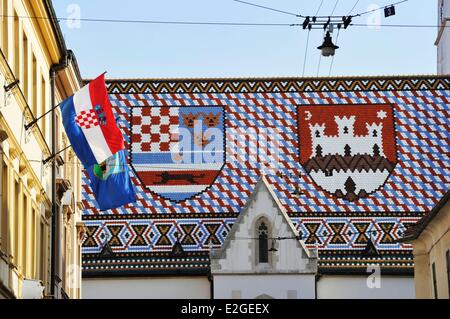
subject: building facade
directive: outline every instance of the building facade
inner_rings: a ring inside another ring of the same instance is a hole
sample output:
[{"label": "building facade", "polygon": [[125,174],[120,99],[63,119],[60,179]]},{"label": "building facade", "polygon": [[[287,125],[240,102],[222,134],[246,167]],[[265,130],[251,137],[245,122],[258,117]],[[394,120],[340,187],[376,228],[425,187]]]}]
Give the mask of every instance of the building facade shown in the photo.
[{"label": "building facade", "polygon": [[404,241],[412,243],[413,247],[415,275],[415,282],[416,298],[429,299],[433,298],[438,299],[450,299],[450,201],[450,192],[447,192],[443,199],[439,202],[429,215],[425,216],[416,226],[408,231],[405,235]]},{"label": "building facade", "polygon": [[[448,161],[448,125],[450,97],[450,80],[445,76],[399,77],[217,79],[120,79],[106,81],[119,127],[125,137],[131,176],[137,192],[137,202],[114,210],[99,212],[87,178],[83,176],[83,219],[88,230],[83,245],[83,295],[89,298],[150,298],[261,297],[288,297],[288,290],[270,291],[269,287],[281,287],[274,282],[258,291],[246,291],[239,284],[239,275],[244,274],[247,282],[266,275],[280,284],[285,276],[300,276],[308,267],[295,270],[294,274],[285,274],[295,260],[308,264],[305,251],[317,251],[317,274],[303,274],[310,279],[299,280],[300,289],[289,288],[289,296],[299,298],[415,298],[412,245],[398,241],[406,230],[431,211],[450,187],[449,171],[444,169]],[[268,242],[261,251],[252,248],[259,237],[254,223],[239,214],[250,216],[267,215]],[[271,256],[284,261],[279,270],[267,268],[267,275],[253,264],[259,254],[272,248],[272,240],[278,252],[271,250]],[[245,207],[259,196],[257,186],[263,175],[272,196],[270,201],[266,198],[256,211]],[[280,221],[280,209],[289,217],[292,227],[275,230],[273,219]],[[310,294],[312,276],[316,292]],[[226,252],[216,255],[217,248]],[[233,262],[226,259],[233,255]]]},{"label": "building facade", "polygon": [[286,212],[274,193],[272,187],[263,176],[256,185],[254,191],[243,208],[221,248],[210,251],[210,263],[211,278],[213,285],[213,297],[220,299],[260,299],[264,298],[291,299],[314,299],[316,291],[317,259],[317,250],[307,248]]},{"label": "building facade", "polygon": [[[50,1],[0,0],[1,21],[0,44],[1,51],[0,60],[0,178],[1,182],[0,229],[0,298],[40,298],[44,297],[63,298],[79,298],[81,294],[80,284],[81,280],[80,269],[81,257],[80,246],[84,229],[81,219],[81,186],[80,165],[72,151],[66,150],[55,157],[56,171],[57,216],[52,216],[52,160],[44,165],[43,160],[48,159],[52,152],[52,122],[50,113],[44,116],[52,107],[53,100],[56,104],[80,89],[81,79],[75,59],[66,48]],[[55,149],[60,150],[69,145],[62,129],[61,116],[56,109],[56,136]],[[40,116],[44,117],[26,131],[24,126]],[[66,67],[55,68],[63,60]],[[32,19],[28,17],[43,17],[43,19]],[[60,242],[57,248],[53,242]]]},{"label": "building facade", "polygon": [[450,24],[450,0],[438,0],[438,31],[437,38],[435,44],[437,47],[437,74],[450,74],[450,32],[449,28]]}]

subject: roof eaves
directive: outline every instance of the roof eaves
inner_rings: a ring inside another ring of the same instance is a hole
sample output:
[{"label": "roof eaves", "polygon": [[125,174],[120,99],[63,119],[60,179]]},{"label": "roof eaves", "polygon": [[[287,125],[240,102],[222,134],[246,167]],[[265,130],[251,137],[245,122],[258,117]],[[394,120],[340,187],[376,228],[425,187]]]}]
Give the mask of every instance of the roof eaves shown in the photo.
[{"label": "roof eaves", "polygon": [[430,213],[426,215],[421,219],[418,222],[415,226],[408,230],[406,230],[404,235],[400,242],[408,242],[416,239],[420,236],[423,231],[432,220],[440,211],[449,200],[450,198],[450,191],[449,189],[443,197],[430,212]]}]

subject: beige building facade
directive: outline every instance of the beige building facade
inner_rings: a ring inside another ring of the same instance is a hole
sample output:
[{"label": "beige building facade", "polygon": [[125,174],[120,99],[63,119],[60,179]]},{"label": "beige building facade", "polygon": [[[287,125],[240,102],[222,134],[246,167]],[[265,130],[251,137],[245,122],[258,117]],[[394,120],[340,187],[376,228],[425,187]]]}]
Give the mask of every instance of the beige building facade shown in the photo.
[{"label": "beige building facade", "polygon": [[413,244],[415,282],[416,298],[423,299],[450,299],[450,200],[450,190],[434,209],[419,222],[416,226],[405,233],[404,241],[409,242]]},{"label": "beige building facade", "polygon": [[[81,298],[81,292],[81,245],[84,229],[81,219],[80,191],[81,187],[81,167],[72,150],[68,149],[56,157],[56,214],[52,215],[52,161],[42,163],[52,155],[52,116],[50,112],[27,131],[24,126],[49,111],[54,103],[60,102],[78,90],[82,82],[73,54],[67,50],[50,1],[12,0],[0,0],[0,137],[0,298]],[[62,126],[60,112],[56,108],[56,136],[55,151],[61,150],[69,145]],[[43,17],[43,19],[33,19],[29,17]]]},{"label": "beige building facade", "polygon": [[450,15],[450,0],[438,0],[438,27],[439,25],[437,36],[435,42],[437,49],[437,74],[450,74]]}]

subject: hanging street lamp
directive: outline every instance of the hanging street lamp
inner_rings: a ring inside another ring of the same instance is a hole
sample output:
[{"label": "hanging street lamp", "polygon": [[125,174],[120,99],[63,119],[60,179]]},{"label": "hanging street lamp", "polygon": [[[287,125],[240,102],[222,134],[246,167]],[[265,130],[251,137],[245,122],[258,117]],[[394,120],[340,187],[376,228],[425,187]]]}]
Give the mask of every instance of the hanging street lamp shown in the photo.
[{"label": "hanging street lamp", "polygon": [[329,31],[327,31],[323,44],[320,46],[316,48],[320,50],[321,50],[322,56],[328,57],[329,56],[334,56],[335,52],[335,50],[339,48],[339,46],[336,46],[332,41],[332,39]]}]

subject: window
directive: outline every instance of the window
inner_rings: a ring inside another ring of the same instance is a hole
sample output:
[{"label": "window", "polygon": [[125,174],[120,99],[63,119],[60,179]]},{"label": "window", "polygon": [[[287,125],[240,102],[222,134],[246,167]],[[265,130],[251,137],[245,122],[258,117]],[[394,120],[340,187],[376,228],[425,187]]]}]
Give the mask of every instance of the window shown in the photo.
[{"label": "window", "polygon": [[434,296],[435,299],[438,299],[437,283],[436,274],[436,269],[434,261],[432,264],[432,278],[433,282]]},{"label": "window", "polygon": [[62,253],[61,259],[62,264],[61,275],[62,283],[62,287],[66,287],[67,281],[67,266],[66,268],[67,259],[66,261],[67,255],[67,230],[66,226],[63,226],[63,235],[62,233],[63,244],[61,253]]},{"label": "window", "polygon": [[14,69],[15,77],[19,79],[20,71],[20,46],[21,42],[20,37],[19,18],[17,14],[18,13],[14,11],[14,29],[13,27],[14,33],[14,50],[13,54],[14,58]]},{"label": "window", "polygon": [[2,172],[1,191],[2,197],[0,217],[0,226],[1,248],[3,252],[8,253],[8,224],[7,226],[8,220],[8,215],[9,211],[8,208],[9,202],[8,198],[9,194],[8,187],[8,180],[9,182],[8,174],[9,172],[8,167],[4,161],[2,161]]},{"label": "window", "polygon": [[259,225],[258,228],[258,259],[259,263],[268,263],[268,230],[267,226],[263,220]]},{"label": "window", "polygon": [[31,227],[31,243],[30,243],[32,248],[31,259],[31,268],[30,273],[33,278],[37,278],[38,274],[37,272],[38,256],[38,220],[37,211],[35,207],[33,207],[31,211],[31,222],[32,220]]},{"label": "window", "polygon": [[27,37],[24,32],[23,35],[23,59],[22,68],[23,72],[22,81],[23,85],[22,90],[23,88],[23,93],[28,103],[29,101],[29,62],[28,64],[29,54],[28,41]]},{"label": "window", "polygon": [[447,275],[448,288],[449,300],[450,298],[450,250],[447,250],[446,255],[446,259]]},{"label": "window", "polygon": [[32,110],[34,116],[37,117],[38,108],[37,105],[37,84],[38,80],[37,73],[37,63],[35,55],[33,53],[32,60],[32,69],[31,88],[32,92],[31,93],[31,104],[30,106]]},{"label": "window", "polygon": [[[46,111],[46,84],[44,76],[43,76],[41,72],[41,78],[40,97],[40,115],[43,115]],[[39,121],[40,128],[42,131],[45,138],[46,136],[46,128],[47,116],[45,116]]]},{"label": "window", "polygon": [[14,183],[13,194],[15,194],[14,197],[14,213],[13,211],[14,216],[12,218],[12,224],[14,228],[14,237],[13,252],[14,262],[16,266],[18,266],[19,254],[19,214],[20,210],[19,206],[20,200],[20,190],[19,183],[17,178],[16,176]]},{"label": "window", "polygon": [[28,228],[29,221],[28,223],[28,203],[27,196],[23,192],[22,199],[23,202],[22,207],[22,232],[21,241],[22,245],[21,250],[22,254],[21,256],[22,274],[27,275],[28,267],[27,263],[29,258],[27,258],[30,254],[31,253],[27,252],[29,237]]},{"label": "window", "polygon": [[9,18],[7,17],[8,15],[8,2],[7,0],[3,0],[2,7],[2,49],[6,57],[8,57],[8,38],[9,40],[8,33],[8,22]]},{"label": "window", "polygon": [[59,114],[55,112],[55,128],[56,134],[55,143],[55,147],[56,151],[59,151],[60,149],[60,139],[61,141],[60,134],[60,129]]},{"label": "window", "polygon": [[46,230],[45,223],[41,220],[40,224],[39,239],[39,251],[38,255],[40,259],[39,262],[39,269],[38,274],[39,272],[39,278],[42,282],[46,282],[45,278],[46,264],[46,256],[47,258],[46,251]]}]

